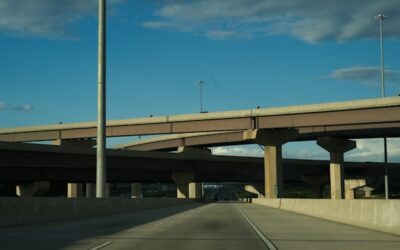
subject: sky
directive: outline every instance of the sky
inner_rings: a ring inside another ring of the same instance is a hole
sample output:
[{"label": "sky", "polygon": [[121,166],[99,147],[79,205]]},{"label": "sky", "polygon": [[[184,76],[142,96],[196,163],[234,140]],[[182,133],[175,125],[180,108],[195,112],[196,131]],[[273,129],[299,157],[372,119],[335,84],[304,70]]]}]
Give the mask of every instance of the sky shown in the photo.
[{"label": "sky", "polygon": [[[386,96],[392,96],[400,94],[400,0],[346,0],[327,1],[311,0],[191,0],[107,0],[107,119],[123,119],[151,116],[196,113],[200,110],[199,89],[197,81],[204,80],[203,95],[204,110],[211,112],[254,108],[258,106],[263,108],[381,97],[380,74],[379,24],[373,17],[381,13],[388,17],[383,23],[386,82]],[[0,122],[0,128],[88,121],[97,120],[97,0],[0,0]],[[355,158],[376,159],[380,147],[378,142],[368,140],[359,142],[359,149],[354,151]],[[293,142],[284,153],[288,156],[328,157],[317,146],[308,144],[310,155],[300,150],[305,147]],[[247,154],[257,151],[256,147],[232,147],[223,149],[215,149],[217,153],[232,153],[242,150]],[[398,159],[400,142],[393,138],[390,142],[392,159]]]}]

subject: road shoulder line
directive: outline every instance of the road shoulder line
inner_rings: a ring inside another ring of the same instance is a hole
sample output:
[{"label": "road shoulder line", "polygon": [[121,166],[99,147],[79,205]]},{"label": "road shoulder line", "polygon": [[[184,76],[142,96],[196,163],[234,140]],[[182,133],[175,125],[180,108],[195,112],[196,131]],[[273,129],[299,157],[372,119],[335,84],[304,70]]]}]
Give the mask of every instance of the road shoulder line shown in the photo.
[{"label": "road shoulder line", "polygon": [[263,234],[249,218],[238,208],[236,207],[237,209],[244,218],[250,225],[259,237],[270,250],[278,250],[272,242]]},{"label": "road shoulder line", "polygon": [[90,250],[98,250],[111,244],[112,242],[113,241],[109,241],[104,243],[89,249]]}]

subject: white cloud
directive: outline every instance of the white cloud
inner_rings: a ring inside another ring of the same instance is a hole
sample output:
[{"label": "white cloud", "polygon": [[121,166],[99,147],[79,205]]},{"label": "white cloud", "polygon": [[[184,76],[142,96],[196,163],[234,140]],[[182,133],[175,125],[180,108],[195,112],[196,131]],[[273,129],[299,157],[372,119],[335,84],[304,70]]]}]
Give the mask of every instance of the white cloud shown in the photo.
[{"label": "white cloud", "polygon": [[[370,84],[376,83],[376,84],[380,83],[381,75],[380,67],[350,67],[348,68],[344,68],[335,70],[325,77],[339,80],[356,81],[362,82]],[[395,81],[400,79],[400,72],[396,70],[389,69],[385,69],[385,79],[391,81]]]},{"label": "white cloud", "polygon": [[155,13],[155,20],[148,20],[143,25],[148,28],[166,28],[199,33],[214,38],[209,34],[215,31],[222,31],[226,34],[232,34],[223,38],[230,38],[236,35],[243,38],[243,32],[253,35],[262,33],[271,35],[278,34],[293,36],[308,42],[318,42],[328,40],[342,41],[351,39],[376,37],[378,33],[378,26],[373,17],[382,12],[390,18],[384,26],[385,37],[400,37],[400,0],[375,1],[355,0],[350,1],[344,0],[331,1],[309,0],[282,0],[222,0],[218,1],[212,0],[185,1],[177,0],[158,1],[162,4]]},{"label": "white cloud", "polygon": [[[292,147],[287,147],[287,143],[283,148],[283,158],[300,159],[328,159],[329,157],[328,153],[314,145],[316,143],[310,144],[311,143],[305,144],[302,142],[298,142],[294,143],[290,143]],[[212,148],[212,153],[216,155],[246,156],[253,157],[264,157],[264,151],[257,145],[239,145],[237,146],[232,146],[216,147]],[[293,147],[294,144],[299,144],[296,146]]]},{"label": "white cloud", "polygon": [[216,147],[212,148],[212,154],[219,155],[241,156],[252,157],[263,157],[263,151],[258,146],[252,145],[248,145],[244,146],[234,146]]},{"label": "white cloud", "polygon": [[[97,0],[1,0],[0,5],[0,30],[18,34],[27,34],[48,37],[72,37],[71,25],[80,20],[89,16],[93,16],[97,14],[98,2]],[[113,4],[121,2],[121,0],[111,0],[110,3]]]},{"label": "white cloud", "polygon": [[5,110],[7,108],[7,104],[4,102],[0,102],[0,110]]},{"label": "white cloud", "polygon": [[296,151],[285,151],[283,152],[283,156],[284,158],[295,159],[299,159],[318,160],[329,160],[329,154],[322,149],[319,149],[315,150],[311,148],[307,149],[304,149]]},{"label": "white cloud", "polygon": [[[384,160],[383,139],[379,138],[374,139],[360,139],[356,140],[357,142],[357,148],[353,150],[346,153],[346,160],[353,161],[362,161],[381,162]],[[387,142],[388,162],[400,162],[400,138],[388,138]]]},{"label": "white cloud", "polygon": [[284,158],[297,159],[323,160],[328,160],[329,158],[329,154],[323,149],[317,145],[315,141],[298,141],[296,142],[290,142],[283,145],[282,152]]},{"label": "white cloud", "polygon": [[[345,161],[370,162],[383,162],[383,139],[378,138],[376,139],[357,139],[357,148],[345,153]],[[314,142],[290,142],[292,143],[285,144],[283,148],[283,158],[298,159],[323,160],[329,160],[329,153],[320,147]],[[257,145],[239,145],[237,146],[216,147],[212,148],[212,153],[216,155],[246,156],[253,157],[263,157],[264,155],[263,150]],[[400,138],[387,138],[388,160],[390,162],[400,162]]]},{"label": "white cloud", "polygon": [[33,109],[33,105],[29,104],[23,104],[25,105],[21,105],[14,108],[14,110],[19,111],[32,111]]}]

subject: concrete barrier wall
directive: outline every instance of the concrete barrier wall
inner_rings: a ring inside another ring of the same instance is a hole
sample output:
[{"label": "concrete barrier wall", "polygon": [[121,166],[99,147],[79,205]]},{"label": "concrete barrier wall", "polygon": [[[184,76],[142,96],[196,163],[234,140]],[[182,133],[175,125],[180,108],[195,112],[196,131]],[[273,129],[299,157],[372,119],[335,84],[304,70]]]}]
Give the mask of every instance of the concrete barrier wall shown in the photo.
[{"label": "concrete barrier wall", "polygon": [[105,198],[101,199],[91,198],[49,198],[43,197],[21,198],[9,197],[11,198],[0,198],[0,227],[5,227],[47,222],[68,219],[74,219],[101,215],[139,210],[181,205],[194,203],[198,200],[192,199],[160,198],[131,199],[129,198]]},{"label": "concrete barrier wall", "polygon": [[307,215],[334,221],[343,223],[382,231],[400,235],[400,200],[339,200],[317,199],[253,199],[253,203]]}]

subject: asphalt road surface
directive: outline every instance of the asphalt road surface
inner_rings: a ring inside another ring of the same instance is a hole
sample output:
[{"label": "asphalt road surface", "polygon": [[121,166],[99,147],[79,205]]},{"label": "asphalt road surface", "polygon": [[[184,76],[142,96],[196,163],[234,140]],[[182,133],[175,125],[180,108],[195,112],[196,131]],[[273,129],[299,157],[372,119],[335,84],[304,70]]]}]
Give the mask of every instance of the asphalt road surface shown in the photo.
[{"label": "asphalt road surface", "polygon": [[119,249],[171,249],[178,250],[183,249],[198,250],[229,250],[244,249],[248,250],[269,249],[363,249],[400,249],[400,236],[360,228],[269,208],[258,205],[242,203],[214,203],[210,204],[196,204],[135,212],[76,220],[72,220],[27,226],[0,229],[0,249],[88,249],[93,250],[102,249],[106,250]]}]

